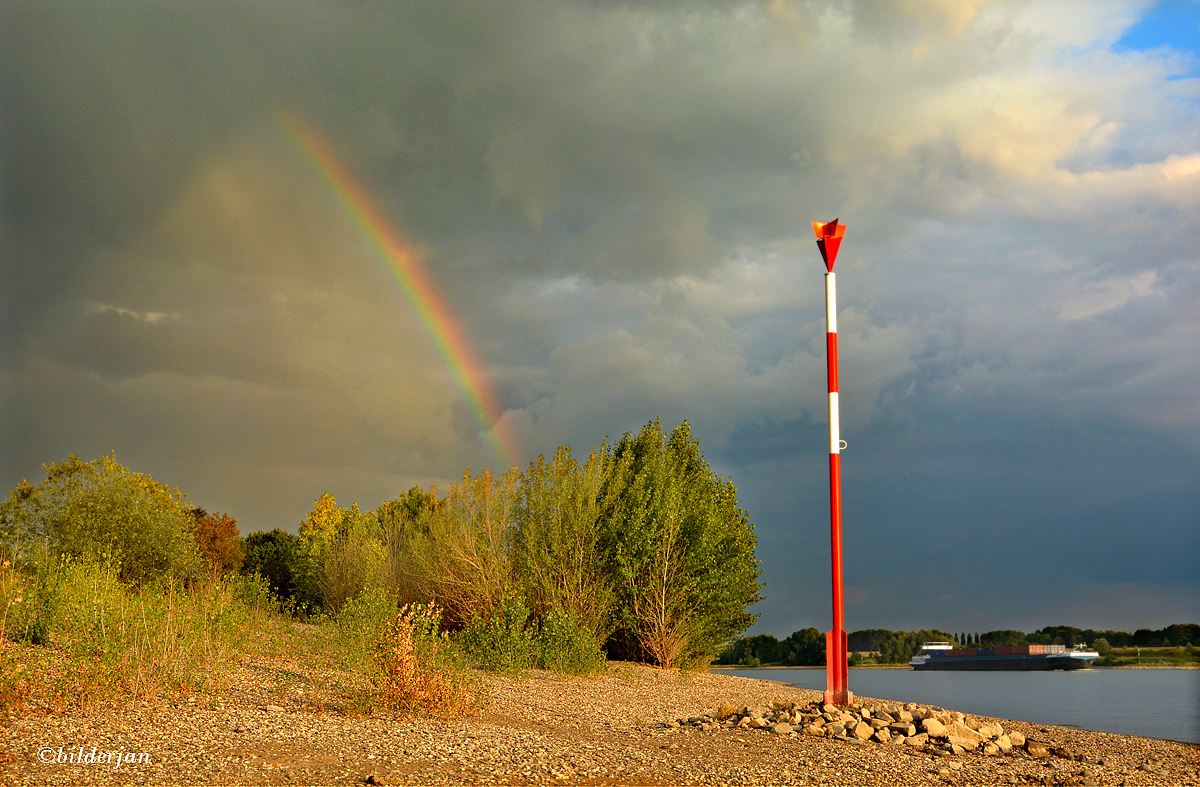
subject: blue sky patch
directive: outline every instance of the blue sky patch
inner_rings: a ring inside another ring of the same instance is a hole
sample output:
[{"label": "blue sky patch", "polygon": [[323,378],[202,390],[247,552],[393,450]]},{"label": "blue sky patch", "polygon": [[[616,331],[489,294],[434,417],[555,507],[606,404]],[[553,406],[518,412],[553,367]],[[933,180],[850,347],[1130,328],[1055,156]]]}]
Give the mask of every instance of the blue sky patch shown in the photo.
[{"label": "blue sky patch", "polygon": [[1165,46],[1180,52],[1187,52],[1195,56],[1200,48],[1200,0],[1168,0],[1150,8],[1139,21],[1129,28],[1114,46],[1115,51],[1150,50]]}]

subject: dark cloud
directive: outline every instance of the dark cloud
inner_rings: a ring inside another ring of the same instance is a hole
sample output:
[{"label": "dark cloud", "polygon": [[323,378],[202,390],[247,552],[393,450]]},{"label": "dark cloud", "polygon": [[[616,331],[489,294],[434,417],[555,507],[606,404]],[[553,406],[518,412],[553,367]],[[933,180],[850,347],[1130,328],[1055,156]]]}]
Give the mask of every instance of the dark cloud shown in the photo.
[{"label": "dark cloud", "polygon": [[[49,460],[108,453],[184,489],[208,509],[228,510],[250,529],[294,525],[322,491],[371,506],[413,484],[445,483],[498,460],[487,446],[496,415],[480,417],[386,257],[287,129],[287,112],[319,134],[374,207],[416,253],[485,368],[526,460],[566,442],[578,452],[660,416],[667,426],[688,418],[713,463],[737,483],[759,532],[768,589],[758,630],[782,633],[824,621],[827,573],[824,328],[821,270],[807,222],[840,217],[850,228],[838,263],[847,515],[854,620],[863,626],[1038,627],[1060,610],[1080,625],[1165,625],[1197,599],[1196,484],[1187,474],[1199,452],[1200,128],[1187,83],[1163,56],[1107,49],[1136,15],[1119,3],[1099,10],[1051,2],[774,3],[377,3],[9,4],[0,11],[3,163],[0,397],[5,413],[0,475],[11,486]],[[926,603],[920,583],[937,585],[946,601]]]}]

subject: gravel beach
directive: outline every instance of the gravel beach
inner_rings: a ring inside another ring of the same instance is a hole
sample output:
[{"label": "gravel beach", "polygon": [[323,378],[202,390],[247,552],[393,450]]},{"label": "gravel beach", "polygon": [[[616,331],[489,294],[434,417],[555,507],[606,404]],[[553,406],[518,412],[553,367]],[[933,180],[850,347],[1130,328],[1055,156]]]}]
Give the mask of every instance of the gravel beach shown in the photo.
[{"label": "gravel beach", "polygon": [[[217,706],[188,697],[79,712],[26,713],[0,732],[0,783],[16,785],[75,784],[626,784],[630,785],[727,784],[917,785],[928,784],[1197,785],[1200,746],[1004,720],[987,720],[1045,745],[1054,754],[1037,758],[1019,749],[990,757],[976,752],[945,756],[912,746],[850,741],[750,729],[689,726],[685,721],[724,706],[760,706],[778,702],[810,705],[820,694],[774,682],[714,674],[685,674],[611,662],[608,674],[583,680],[535,672],[519,682],[488,675],[490,701],[478,716],[456,719],[345,716],[333,708],[320,709],[300,692],[282,698],[271,679],[272,670],[287,669],[288,663],[255,660],[241,669]],[[858,698],[864,706],[885,707],[887,699]]]}]

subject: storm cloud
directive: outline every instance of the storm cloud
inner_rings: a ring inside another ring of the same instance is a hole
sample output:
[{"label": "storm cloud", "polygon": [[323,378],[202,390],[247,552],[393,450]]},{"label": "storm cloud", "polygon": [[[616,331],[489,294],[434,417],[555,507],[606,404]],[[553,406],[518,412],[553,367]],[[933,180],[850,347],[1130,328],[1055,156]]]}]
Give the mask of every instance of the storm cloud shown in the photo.
[{"label": "storm cloud", "polygon": [[687,418],[715,469],[732,478],[758,535],[766,585],[757,632],[829,625],[823,283],[809,222],[837,217],[849,226],[838,264],[849,627],[988,629],[1050,626],[1155,627],[1193,618],[1200,602],[1200,80],[1195,50],[1117,45],[1150,8],[1143,2],[939,0],[719,3],[665,2],[242,3],[8,3],[2,13],[3,165],[0,393],[5,414],[0,480],[37,479],[40,463],[109,453],[237,519],[243,531],[295,526],[323,491],[370,508],[415,484],[444,486],[468,468],[502,467],[480,422],[385,261],[289,137],[280,113],[292,113],[316,129],[387,220],[416,250],[489,375],[524,462],[569,443],[579,453],[659,416],[667,427]]}]

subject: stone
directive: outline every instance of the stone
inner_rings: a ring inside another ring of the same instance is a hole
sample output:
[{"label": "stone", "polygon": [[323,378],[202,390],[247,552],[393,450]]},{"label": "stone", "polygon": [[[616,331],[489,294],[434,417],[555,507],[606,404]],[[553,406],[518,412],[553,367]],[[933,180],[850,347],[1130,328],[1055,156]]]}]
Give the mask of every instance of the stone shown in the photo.
[{"label": "stone", "polygon": [[874,729],[868,722],[860,722],[853,727],[853,735],[860,740],[865,740],[871,737],[874,733]]},{"label": "stone", "polygon": [[868,719],[872,718],[872,711],[868,707],[861,708],[861,718]]},{"label": "stone", "polygon": [[1026,741],[1024,734],[1023,733],[1012,731],[1007,734],[1013,747],[1023,747]]},{"label": "stone", "polygon": [[872,728],[877,730],[883,728],[887,728],[889,723],[882,719],[875,718],[871,718],[868,722]]},{"label": "stone", "polygon": [[874,733],[870,738],[880,743],[888,743],[891,737],[889,732],[886,727],[885,727],[875,729]]},{"label": "stone", "polygon": [[374,773],[367,776],[364,781],[367,785],[378,785],[381,787],[398,784],[399,782],[393,779],[390,774],[382,773]]},{"label": "stone", "polygon": [[933,718],[924,718],[921,722],[921,729],[931,737],[941,738],[946,736],[946,729],[941,722]]},{"label": "stone", "polygon": [[750,716],[744,716],[737,722],[737,727],[743,729],[750,729],[754,722]]},{"label": "stone", "polygon": [[908,736],[915,735],[917,732],[917,727],[910,722],[900,722],[889,725],[889,730],[893,733]]},{"label": "stone", "polygon": [[1025,750],[1031,757],[1040,758],[1048,758],[1050,754],[1049,748],[1045,745],[1041,743],[1033,741],[1025,741]]},{"label": "stone", "polygon": [[996,756],[1000,754],[1002,749],[993,742],[988,742],[982,745],[982,753],[987,756]]},{"label": "stone", "polygon": [[913,722],[913,714],[907,710],[900,710],[895,713],[895,720],[899,722]]},{"label": "stone", "polygon": [[923,747],[927,742],[929,738],[928,733],[920,733],[913,736],[909,736],[905,738],[905,743],[910,746],[919,747]]},{"label": "stone", "polygon": [[962,746],[967,749],[973,750],[986,740],[983,735],[960,722],[953,722],[945,728],[945,735],[952,744],[956,744]]},{"label": "stone", "polygon": [[836,714],[838,711],[835,705],[827,703],[821,706],[821,711],[824,713],[831,713]]},{"label": "stone", "polygon": [[794,730],[791,724],[780,722],[771,727],[771,733],[778,735],[788,735]]},{"label": "stone", "polygon": [[280,706],[272,704],[265,705],[264,711],[275,713],[279,713],[286,712],[284,708]]},{"label": "stone", "polygon": [[809,724],[802,729],[803,734],[814,737],[824,737],[826,733],[825,728],[814,724]]},{"label": "stone", "polygon": [[1009,734],[1002,734],[997,739],[995,743],[1001,752],[1008,753],[1013,747]]},{"label": "stone", "polygon": [[749,709],[749,715],[754,718],[761,718],[767,715],[771,710],[765,706],[756,706]]},{"label": "stone", "polygon": [[879,711],[874,714],[873,717],[883,721],[888,724],[894,723],[897,719],[887,711]]},{"label": "stone", "polygon": [[846,731],[845,727],[838,723],[826,725],[827,734],[830,736],[834,736],[845,735]]},{"label": "stone", "polygon": [[961,770],[964,764],[958,761],[953,761],[948,764],[948,767],[952,770]]},{"label": "stone", "polygon": [[960,756],[966,753],[966,749],[960,745],[956,744],[950,744],[950,750],[952,754]]},{"label": "stone", "polygon": [[988,724],[982,723],[974,728],[979,734],[987,738],[997,738],[1003,734],[1003,728],[997,724]]},{"label": "stone", "polygon": [[910,712],[917,710],[918,707],[916,703],[909,702],[911,703],[907,703],[903,706],[903,710]]},{"label": "stone", "polygon": [[907,738],[905,735],[900,734],[896,734],[891,736],[888,742],[889,745],[902,745],[906,742]]}]

